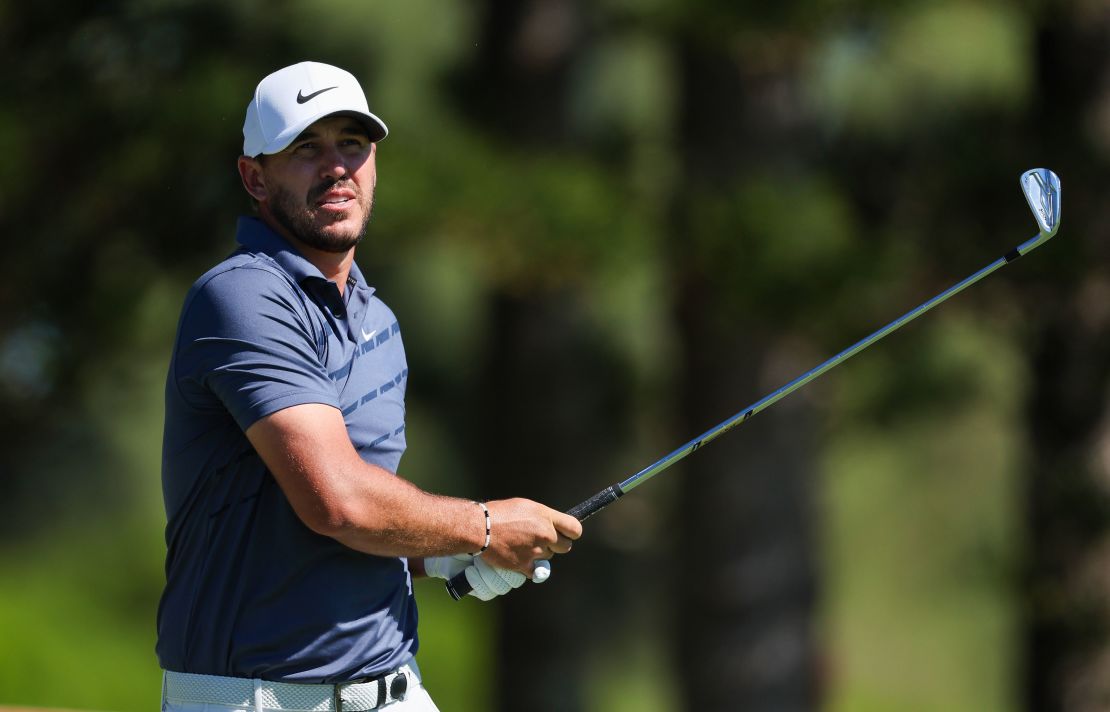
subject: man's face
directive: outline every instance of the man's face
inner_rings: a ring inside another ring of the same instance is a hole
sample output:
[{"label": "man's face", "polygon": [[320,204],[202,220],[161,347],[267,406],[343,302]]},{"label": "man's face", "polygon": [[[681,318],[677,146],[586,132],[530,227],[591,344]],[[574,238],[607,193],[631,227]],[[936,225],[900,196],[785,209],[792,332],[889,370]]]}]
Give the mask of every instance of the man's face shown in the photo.
[{"label": "man's face", "polygon": [[281,152],[260,158],[259,162],[266,195],[259,200],[262,216],[269,215],[293,237],[308,246],[325,252],[342,253],[357,245],[365,232],[372,211],[376,178],[375,157],[376,147],[359,121],[350,117],[336,116],[322,119],[311,125]]}]

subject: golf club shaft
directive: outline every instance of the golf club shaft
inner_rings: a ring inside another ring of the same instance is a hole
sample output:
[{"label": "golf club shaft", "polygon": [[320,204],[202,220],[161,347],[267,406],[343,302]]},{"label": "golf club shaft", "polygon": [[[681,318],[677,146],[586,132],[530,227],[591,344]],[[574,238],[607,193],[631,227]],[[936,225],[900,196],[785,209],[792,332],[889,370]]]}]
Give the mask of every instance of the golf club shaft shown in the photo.
[{"label": "golf club shaft", "polygon": [[[823,374],[951,297],[1032,250],[1053,235],[1043,232],[1013,249],[1000,258],[903,315],[828,360],[668,454],[637,473],[620,482],[613,484],[571,508],[567,513],[582,521],[605,508],[627,493],[687,456]],[[460,573],[447,582],[447,590],[457,601],[471,590],[464,574]]]},{"label": "golf club shaft", "polygon": [[1023,255],[1044,241],[1044,235],[1038,234],[980,270],[918,306],[831,358],[687,443],[630,477],[609,487],[575,506],[567,512],[581,521],[603,509],[617,499],[687,456],[828,371],[970,286]]}]

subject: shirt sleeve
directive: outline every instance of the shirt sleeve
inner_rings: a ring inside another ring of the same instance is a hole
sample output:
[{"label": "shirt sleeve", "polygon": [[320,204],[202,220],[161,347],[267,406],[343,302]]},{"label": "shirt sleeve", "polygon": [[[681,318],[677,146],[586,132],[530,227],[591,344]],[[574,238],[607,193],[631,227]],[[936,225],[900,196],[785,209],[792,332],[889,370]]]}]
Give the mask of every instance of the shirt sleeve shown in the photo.
[{"label": "shirt sleeve", "polygon": [[304,292],[288,278],[258,267],[242,267],[217,274],[196,287],[182,315],[172,377],[188,406],[198,409],[224,408],[244,431],[261,418],[290,406],[308,403],[322,403],[339,408],[337,391],[324,365],[321,350],[327,347],[323,335],[317,336]]}]

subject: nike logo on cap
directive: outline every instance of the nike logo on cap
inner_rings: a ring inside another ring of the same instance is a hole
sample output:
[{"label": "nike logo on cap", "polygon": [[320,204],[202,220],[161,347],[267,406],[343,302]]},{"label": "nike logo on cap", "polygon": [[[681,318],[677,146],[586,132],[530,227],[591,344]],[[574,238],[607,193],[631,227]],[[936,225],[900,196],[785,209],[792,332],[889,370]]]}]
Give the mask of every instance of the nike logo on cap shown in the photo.
[{"label": "nike logo on cap", "polygon": [[299,89],[296,99],[298,104],[303,104],[324,92],[337,88],[337,86],[332,86],[314,92],[304,96]]}]

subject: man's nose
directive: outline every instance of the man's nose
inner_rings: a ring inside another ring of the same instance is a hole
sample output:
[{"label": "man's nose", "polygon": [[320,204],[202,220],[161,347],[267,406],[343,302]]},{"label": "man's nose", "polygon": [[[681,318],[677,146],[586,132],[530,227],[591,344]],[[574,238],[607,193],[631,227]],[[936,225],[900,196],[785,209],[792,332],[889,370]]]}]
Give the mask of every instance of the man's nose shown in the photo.
[{"label": "man's nose", "polygon": [[329,146],[322,151],[320,158],[320,171],[321,177],[330,178],[340,178],[345,176],[350,172],[345,158],[337,146]]}]

